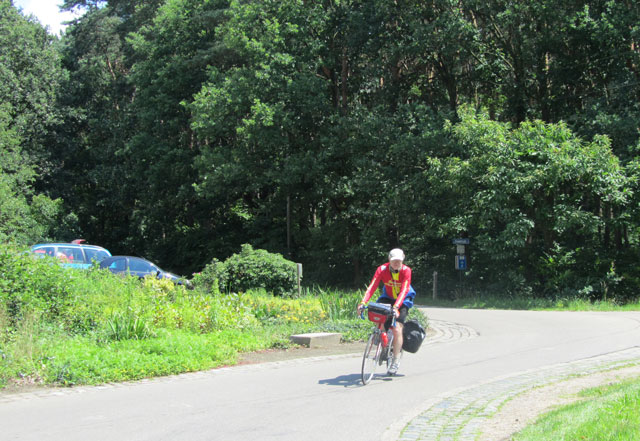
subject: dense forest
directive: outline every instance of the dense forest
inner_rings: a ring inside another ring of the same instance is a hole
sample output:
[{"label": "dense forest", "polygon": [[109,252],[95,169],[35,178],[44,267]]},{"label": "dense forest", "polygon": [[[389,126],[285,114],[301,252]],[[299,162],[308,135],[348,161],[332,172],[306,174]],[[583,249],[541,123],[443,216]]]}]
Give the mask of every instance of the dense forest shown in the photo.
[{"label": "dense forest", "polygon": [[[439,272],[439,288],[448,293],[491,292],[503,295],[574,296],[628,300],[640,294],[640,160],[640,3],[629,0],[392,0],[65,0],[63,8],[85,11],[60,38],[49,34],[33,17],[25,16],[8,0],[0,0],[0,241],[29,245],[38,241],[84,238],[117,254],[137,254],[186,275],[238,252],[243,244],[281,254],[304,265],[305,282],[362,288],[391,247],[404,247],[418,292],[430,290],[433,271]],[[469,238],[467,272],[455,271],[453,238]]]}]

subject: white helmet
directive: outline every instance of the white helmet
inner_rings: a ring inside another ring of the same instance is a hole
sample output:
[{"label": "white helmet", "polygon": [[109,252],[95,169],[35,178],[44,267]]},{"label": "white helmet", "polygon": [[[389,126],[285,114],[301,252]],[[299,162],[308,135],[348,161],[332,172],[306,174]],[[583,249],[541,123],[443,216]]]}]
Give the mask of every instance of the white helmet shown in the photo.
[{"label": "white helmet", "polygon": [[398,260],[403,261],[405,257],[403,250],[399,248],[394,248],[396,249],[392,249],[389,253],[389,261],[396,260]]}]

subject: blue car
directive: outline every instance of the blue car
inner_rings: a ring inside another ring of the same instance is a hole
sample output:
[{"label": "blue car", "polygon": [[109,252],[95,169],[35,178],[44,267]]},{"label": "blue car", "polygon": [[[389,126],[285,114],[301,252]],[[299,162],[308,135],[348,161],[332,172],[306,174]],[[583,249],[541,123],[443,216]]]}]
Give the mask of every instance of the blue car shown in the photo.
[{"label": "blue car", "polygon": [[143,258],[131,256],[111,256],[101,261],[99,265],[101,269],[107,269],[115,274],[126,274],[142,278],[149,276],[156,277],[159,279],[165,278],[170,280],[176,284],[183,285],[190,288],[192,283],[170,272],[161,269],[153,263]]},{"label": "blue car", "polygon": [[107,249],[94,245],[84,244],[82,240],[77,240],[71,243],[46,243],[33,245],[30,250],[35,255],[41,257],[47,256],[57,258],[61,263],[65,267],[86,269],[90,267],[94,261],[99,263],[106,258],[112,255]]}]

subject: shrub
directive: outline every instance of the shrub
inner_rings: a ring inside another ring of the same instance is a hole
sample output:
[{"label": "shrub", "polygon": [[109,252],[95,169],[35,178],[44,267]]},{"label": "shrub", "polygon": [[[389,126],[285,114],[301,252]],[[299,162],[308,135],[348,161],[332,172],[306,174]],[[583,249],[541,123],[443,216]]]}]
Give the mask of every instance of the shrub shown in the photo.
[{"label": "shrub", "polygon": [[214,258],[211,263],[210,263],[199,273],[194,274],[192,281],[193,284],[196,289],[203,289],[215,295],[220,293],[218,276],[223,270],[223,266],[221,262]]},{"label": "shrub", "polygon": [[69,297],[70,291],[69,287],[73,280],[75,274],[64,269],[53,259],[38,259],[13,247],[6,245],[0,245],[0,303],[4,303],[8,314],[12,321],[19,321],[25,311],[34,309],[45,310],[50,317],[55,317],[63,310]]},{"label": "shrub", "polygon": [[294,293],[296,289],[296,264],[286,259],[281,255],[268,252],[264,250],[255,250],[248,244],[244,244],[240,253],[233,255],[222,263],[214,259],[202,272],[196,279],[198,284],[206,286],[210,290],[218,289],[224,292],[245,292],[249,290],[262,288],[275,295],[282,295]]}]

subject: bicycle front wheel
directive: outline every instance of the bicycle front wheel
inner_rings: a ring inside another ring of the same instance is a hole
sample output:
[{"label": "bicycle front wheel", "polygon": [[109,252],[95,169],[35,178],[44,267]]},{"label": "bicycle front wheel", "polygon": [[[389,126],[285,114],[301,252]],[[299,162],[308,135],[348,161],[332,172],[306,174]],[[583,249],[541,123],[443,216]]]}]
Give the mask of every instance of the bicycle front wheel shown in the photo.
[{"label": "bicycle front wheel", "polygon": [[361,376],[363,384],[365,385],[369,383],[373,377],[381,355],[382,349],[382,344],[379,335],[374,331],[370,336],[367,342],[363,356]]}]

